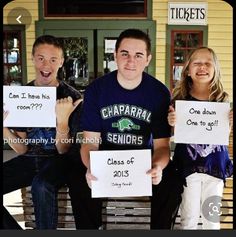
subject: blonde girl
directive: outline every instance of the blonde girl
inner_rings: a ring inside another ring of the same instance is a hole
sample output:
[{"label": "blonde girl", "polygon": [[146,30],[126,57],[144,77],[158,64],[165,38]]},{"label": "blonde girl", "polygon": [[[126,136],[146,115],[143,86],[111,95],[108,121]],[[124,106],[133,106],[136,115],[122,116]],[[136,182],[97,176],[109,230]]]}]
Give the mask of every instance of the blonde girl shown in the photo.
[{"label": "blonde girl", "polygon": [[[226,178],[231,176],[233,172],[233,166],[229,156],[227,146],[221,145],[197,144],[176,144],[173,160],[177,165],[185,180],[184,191],[182,195],[182,202],[180,207],[181,215],[181,229],[197,229],[198,224],[203,202],[209,197],[218,196],[222,197],[223,193],[224,182]],[[220,80],[221,76],[219,63],[216,54],[211,48],[205,47],[201,47],[192,51],[186,61],[181,74],[181,79],[174,90],[172,100],[174,105],[175,100],[201,101],[216,102],[228,102],[228,94],[224,91]],[[202,214],[203,229],[220,229],[220,221],[211,221],[210,218],[205,218]],[[170,105],[168,116],[168,121],[171,126],[174,126],[176,122],[176,115],[174,107]],[[229,119],[230,127],[232,127],[233,121],[233,110],[229,114]]]}]

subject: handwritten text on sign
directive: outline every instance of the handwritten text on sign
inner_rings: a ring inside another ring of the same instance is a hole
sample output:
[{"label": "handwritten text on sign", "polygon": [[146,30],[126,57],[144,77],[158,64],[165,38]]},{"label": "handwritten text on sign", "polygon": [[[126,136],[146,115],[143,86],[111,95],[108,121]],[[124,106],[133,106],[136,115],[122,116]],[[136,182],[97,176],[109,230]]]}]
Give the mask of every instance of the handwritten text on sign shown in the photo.
[{"label": "handwritten text on sign", "polygon": [[152,184],[151,175],[147,175],[146,173],[151,167],[151,150],[124,150],[120,151],[90,151],[90,162],[91,172],[98,180],[92,182],[92,197],[120,197],[143,196],[152,196]]},{"label": "handwritten text on sign", "polygon": [[176,123],[174,133],[174,142],[177,143],[207,144],[224,145],[228,145],[229,141],[229,117],[230,105],[229,103],[209,102],[187,101],[176,101]]},{"label": "handwritten text on sign", "polygon": [[4,111],[10,111],[4,122],[4,127],[56,127],[56,117],[55,113],[56,97],[56,87],[45,87],[23,86],[3,86],[4,92],[3,91],[4,98]]}]

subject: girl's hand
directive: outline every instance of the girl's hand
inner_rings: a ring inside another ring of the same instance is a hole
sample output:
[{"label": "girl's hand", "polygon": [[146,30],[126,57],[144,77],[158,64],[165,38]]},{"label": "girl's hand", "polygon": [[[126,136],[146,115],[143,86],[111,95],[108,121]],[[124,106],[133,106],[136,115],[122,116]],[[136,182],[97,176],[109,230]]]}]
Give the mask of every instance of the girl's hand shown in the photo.
[{"label": "girl's hand", "polygon": [[152,183],[153,185],[157,185],[161,182],[162,178],[162,169],[159,165],[155,165],[154,167],[147,172],[147,174],[150,174],[152,178]]},{"label": "girl's hand", "polygon": [[175,126],[176,120],[176,113],[174,107],[170,105],[169,108],[168,117],[167,117],[169,125],[171,126]]}]

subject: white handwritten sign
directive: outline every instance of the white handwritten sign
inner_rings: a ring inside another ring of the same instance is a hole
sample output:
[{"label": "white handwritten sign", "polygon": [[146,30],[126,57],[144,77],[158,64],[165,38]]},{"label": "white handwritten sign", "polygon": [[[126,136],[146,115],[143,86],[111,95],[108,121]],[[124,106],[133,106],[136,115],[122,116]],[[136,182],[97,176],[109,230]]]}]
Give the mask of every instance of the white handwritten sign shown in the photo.
[{"label": "white handwritten sign", "polygon": [[152,194],[152,184],[151,175],[147,175],[146,173],[151,167],[151,150],[122,150],[118,151],[90,151],[90,162],[91,172],[98,180],[92,182],[92,197],[112,197],[151,196]]},{"label": "white handwritten sign", "polygon": [[46,87],[24,86],[3,86],[4,108],[5,111],[9,111],[8,115],[4,121],[4,126],[7,127],[56,127],[56,117],[55,113],[56,97],[56,87]]},{"label": "white handwritten sign", "polygon": [[209,102],[187,101],[176,101],[176,123],[174,131],[174,142],[177,143],[207,144],[222,145],[229,145],[229,119],[230,105],[229,103]]}]

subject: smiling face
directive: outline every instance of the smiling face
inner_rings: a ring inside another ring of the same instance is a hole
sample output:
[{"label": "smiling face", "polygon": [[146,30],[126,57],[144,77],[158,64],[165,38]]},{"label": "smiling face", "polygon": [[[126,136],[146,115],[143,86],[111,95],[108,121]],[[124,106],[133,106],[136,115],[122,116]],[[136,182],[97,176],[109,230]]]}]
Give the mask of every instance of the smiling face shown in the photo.
[{"label": "smiling face", "polygon": [[131,81],[140,81],[142,77],[142,73],[151,60],[151,55],[147,56],[147,49],[146,44],[143,40],[131,38],[124,38],[121,42],[118,49],[117,48],[117,52],[114,53],[115,60],[117,64],[118,70],[118,78],[119,78],[124,81],[126,80]]},{"label": "smiling face", "polygon": [[189,66],[188,76],[190,76],[191,77],[194,84],[205,84],[209,85],[211,82],[214,76],[215,71],[213,55],[211,54],[209,50],[205,49],[202,49],[198,50],[192,55],[191,60]]},{"label": "smiling face", "polygon": [[57,73],[59,69],[63,64],[63,62],[64,62],[62,49],[58,48],[53,45],[49,44],[40,44],[35,48],[34,53],[32,56],[32,60],[35,67],[36,74],[36,78],[35,83],[40,86],[56,86],[58,82],[57,81]]}]

